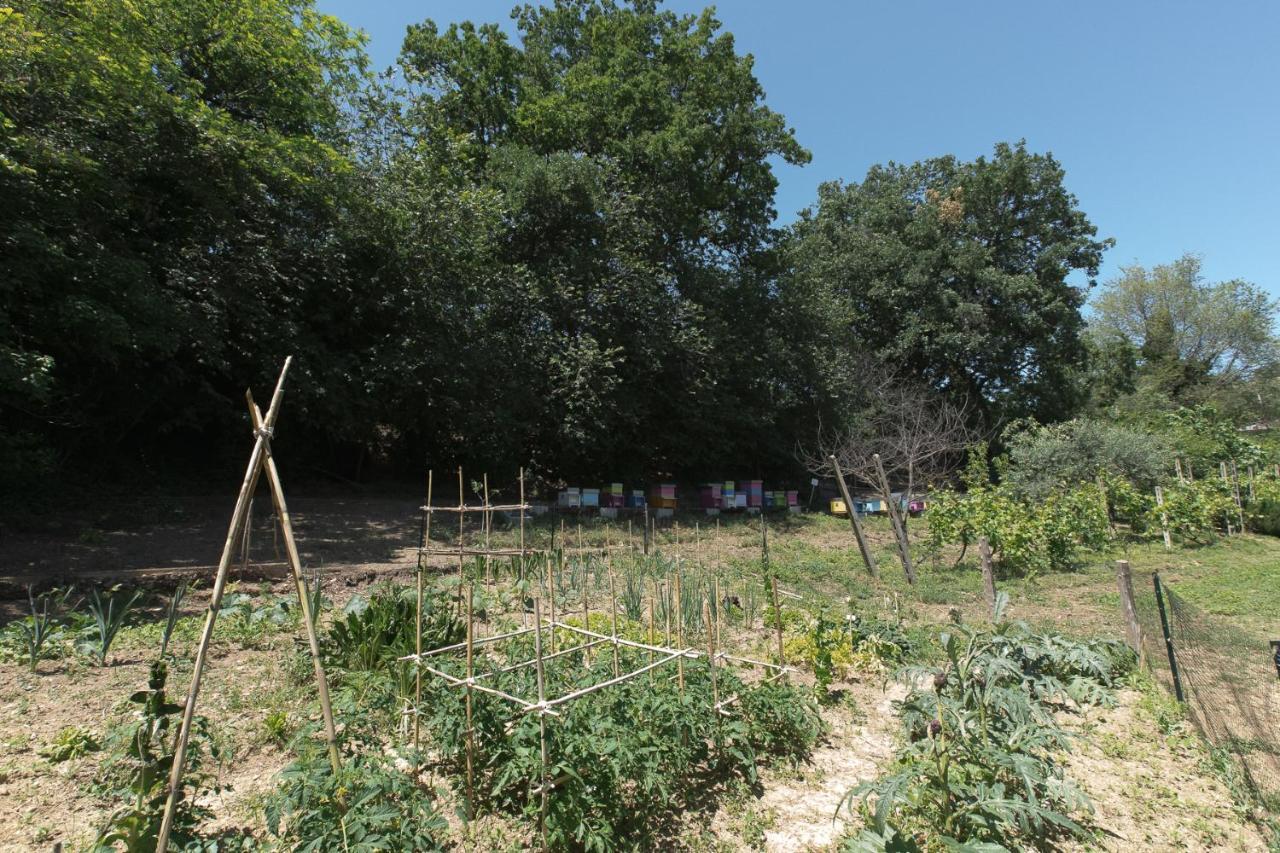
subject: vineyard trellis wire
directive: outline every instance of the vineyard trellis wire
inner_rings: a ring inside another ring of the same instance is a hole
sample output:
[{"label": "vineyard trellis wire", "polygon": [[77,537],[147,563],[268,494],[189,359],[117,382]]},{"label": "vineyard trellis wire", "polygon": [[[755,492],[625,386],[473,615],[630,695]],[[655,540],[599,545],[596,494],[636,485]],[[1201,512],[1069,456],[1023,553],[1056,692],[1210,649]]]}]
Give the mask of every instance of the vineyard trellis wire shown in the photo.
[{"label": "vineyard trellis wire", "polygon": [[[1236,760],[1246,785],[1266,804],[1280,803],[1280,732],[1275,725],[1280,718],[1280,681],[1268,639],[1248,630],[1244,624],[1208,612],[1187,601],[1157,575],[1144,574],[1134,578],[1134,610],[1140,630],[1140,650],[1155,678],[1172,692],[1180,692],[1194,724],[1212,745],[1227,752]],[[1158,596],[1162,596],[1168,633],[1164,634]]]}]

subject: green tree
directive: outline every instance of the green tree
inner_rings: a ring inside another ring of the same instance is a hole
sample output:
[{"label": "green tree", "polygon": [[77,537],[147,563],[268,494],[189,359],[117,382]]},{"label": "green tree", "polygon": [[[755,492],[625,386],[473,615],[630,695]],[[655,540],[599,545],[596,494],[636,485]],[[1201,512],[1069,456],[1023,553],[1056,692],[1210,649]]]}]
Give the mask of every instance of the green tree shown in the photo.
[{"label": "green tree", "polygon": [[793,313],[809,319],[815,337],[827,342],[825,358],[851,372],[865,359],[885,361],[972,405],[989,426],[1020,415],[1049,420],[1072,414],[1082,395],[1077,378],[1085,362],[1081,313],[1085,290],[1068,281],[1074,271],[1095,277],[1103,252],[1113,241],[1095,239],[1096,231],[1064,184],[1064,170],[1051,155],[1031,153],[1022,145],[997,144],[993,157],[966,162],[948,156],[913,164],[874,166],[861,183],[821,185],[818,201],[790,231],[790,269],[785,296]]},{"label": "green tree", "polygon": [[561,0],[551,5],[515,9],[518,45],[494,25],[456,24],[442,30],[432,21],[409,28],[401,60],[414,94],[409,116],[417,139],[443,134],[460,140],[478,184],[499,192],[506,226],[491,295],[503,303],[506,323],[488,343],[505,349],[517,387],[497,387],[510,444],[526,449],[542,468],[570,474],[610,470],[633,474],[646,462],[668,471],[730,459],[787,458],[790,442],[765,443],[773,373],[758,344],[770,336],[774,157],[798,164],[809,159],[779,115],[767,107],[749,56],[742,56],[709,9],[694,17],[660,10],[656,1]]},{"label": "green tree", "polygon": [[359,39],[344,26],[301,0],[239,0],[213,4],[190,0],[57,0],[16,3],[0,13],[0,197],[0,410],[1,455],[7,475],[31,460],[102,468],[164,453],[171,459],[210,454],[222,437],[244,428],[238,392],[247,378],[261,379],[305,339],[304,305],[329,289],[327,248],[347,167],[343,102],[359,81],[363,60]]},{"label": "green tree", "polygon": [[1098,338],[1127,342],[1138,351],[1137,398],[1125,402],[1129,411],[1211,402],[1237,417],[1270,414],[1270,407],[1259,407],[1259,393],[1273,382],[1280,367],[1280,348],[1273,328],[1279,304],[1250,282],[1234,280],[1213,283],[1204,280],[1200,258],[1186,254],[1174,262],[1147,269],[1140,266],[1125,267],[1119,277],[1107,283],[1094,301],[1095,316],[1092,325]]}]

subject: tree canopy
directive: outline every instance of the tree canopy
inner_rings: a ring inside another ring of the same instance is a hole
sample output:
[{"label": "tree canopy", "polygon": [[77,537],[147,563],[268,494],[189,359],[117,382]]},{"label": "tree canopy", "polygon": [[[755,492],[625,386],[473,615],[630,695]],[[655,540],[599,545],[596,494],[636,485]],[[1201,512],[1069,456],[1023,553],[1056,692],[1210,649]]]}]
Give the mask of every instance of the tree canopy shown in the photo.
[{"label": "tree canopy", "polygon": [[244,385],[266,386],[288,352],[298,358],[280,428],[297,463],[358,480],[369,472],[416,478],[426,464],[562,477],[806,476],[795,451],[825,432],[867,436],[877,406],[868,377],[887,375],[963,419],[956,434],[992,436],[1023,417],[1048,425],[1081,413],[1161,425],[1180,407],[1212,403],[1221,418],[1267,417],[1277,370],[1273,302],[1249,282],[1205,283],[1195,256],[1148,270],[1136,266],[1105,286],[1088,321],[1081,310],[1108,246],[1069,189],[1063,164],[1020,143],[997,143],[989,156],[873,165],[860,181],[822,184],[814,204],[785,229],[776,225],[774,164],[808,162],[800,137],[769,104],[753,65],[711,11],[678,15],[653,0],[564,0],[515,8],[510,29],[488,22],[410,25],[395,70],[371,74],[360,35],[305,0],[53,0],[0,8],[0,414],[0,494],[25,494],[70,473],[90,483],[158,473],[203,475],[239,453],[245,439]]},{"label": "tree canopy", "polygon": [[1082,395],[1075,375],[1085,364],[1086,351],[1082,340],[1085,288],[1068,280],[1078,270],[1091,284],[1110,240],[1096,240],[1096,230],[1065,186],[1063,169],[1051,155],[1034,154],[1022,145],[997,144],[993,156],[964,162],[950,155],[915,164],[874,166],[861,183],[821,185],[818,201],[791,230],[789,246],[790,294],[822,329],[821,337],[847,352],[850,359],[879,357],[981,411],[988,427],[1021,415],[1051,420],[1072,413]]},{"label": "tree canopy", "polygon": [[1149,270],[1137,265],[1124,268],[1120,276],[1106,284],[1094,302],[1093,333],[1101,348],[1131,347],[1133,392],[1165,399],[1166,405],[1217,402],[1239,410],[1241,391],[1274,377],[1280,362],[1280,345],[1275,337],[1274,324],[1279,305],[1254,284],[1239,279],[1210,283],[1203,278],[1201,258],[1188,254],[1169,264],[1158,265]]}]

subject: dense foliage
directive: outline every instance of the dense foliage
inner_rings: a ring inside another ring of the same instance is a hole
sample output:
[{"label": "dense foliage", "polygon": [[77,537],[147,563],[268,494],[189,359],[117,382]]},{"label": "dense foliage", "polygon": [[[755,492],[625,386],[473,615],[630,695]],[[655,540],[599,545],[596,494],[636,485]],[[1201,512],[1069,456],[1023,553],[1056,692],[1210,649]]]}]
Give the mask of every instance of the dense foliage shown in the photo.
[{"label": "dense foliage", "polygon": [[861,851],[1011,850],[1046,847],[1066,836],[1087,837],[1088,798],[1064,775],[1059,756],[1070,747],[1070,737],[1054,718],[1055,712],[1080,705],[1110,701],[1110,686],[1131,666],[1131,655],[1123,644],[1107,641],[1075,642],[1053,634],[1036,634],[1023,623],[1003,619],[1009,600],[1001,593],[994,626],[985,630],[957,624],[942,632],[939,640],[948,660],[941,668],[908,668],[903,677],[914,687],[901,704],[904,736],[893,766],[886,774],[851,791],[845,802],[862,810],[869,828],[848,842],[846,849]]},{"label": "dense foliage", "polygon": [[[755,781],[758,762],[802,760],[824,729],[815,704],[801,690],[782,684],[749,685],[730,669],[718,669],[716,683],[720,698],[742,697],[719,714],[713,713],[712,681],[704,659],[684,665],[682,687],[675,677],[675,664],[556,708],[561,716],[548,719],[548,775],[555,788],[548,804],[546,831],[551,848],[587,850],[648,849],[668,829],[679,812],[730,777]],[[474,697],[476,807],[523,816],[536,827],[541,799],[534,793],[542,783],[539,724],[535,714],[515,714],[511,703],[481,694]],[[436,688],[431,695],[430,731],[460,793],[465,793],[464,711],[461,691]],[[558,658],[547,673],[547,696],[555,697],[613,677],[613,657],[606,651],[585,667],[581,654]],[[484,682],[518,696],[536,696],[535,668],[526,666]],[[625,672],[648,663],[647,653],[624,649],[619,663]],[[526,642],[514,644],[509,656],[513,662],[532,659],[533,647]]]},{"label": "dense foliage", "polygon": [[678,15],[649,0],[565,0],[513,12],[514,34],[490,23],[410,26],[396,75],[370,75],[359,35],[306,0],[237,0],[231,3],[65,0],[17,3],[0,12],[0,242],[0,491],[31,497],[68,472],[91,482],[183,473],[223,462],[244,443],[240,389],[268,384],[285,352],[299,356],[282,422],[293,459],[348,477],[428,457],[554,474],[681,472],[694,476],[727,463],[793,471],[796,439],[811,437],[817,416],[843,416],[857,402],[849,358],[885,359],[933,388],[971,397],[982,427],[1013,413],[1051,417],[1069,410],[1080,356],[1080,290],[1065,283],[1071,270],[1095,271],[1103,248],[1052,158],[1002,144],[992,157],[874,168],[863,183],[824,189],[818,206],[784,239],[774,228],[774,160],[800,165],[809,158],[712,12]]},{"label": "dense foliage", "polygon": [[[322,644],[335,688],[333,700],[345,766],[335,778],[321,744],[305,730],[291,742],[299,757],[281,778],[265,809],[271,834],[304,850],[350,844],[354,849],[435,848],[444,837],[438,794],[410,771],[424,758],[453,785],[459,807],[476,815],[493,812],[524,823],[530,838],[538,836],[542,778],[540,719],[511,702],[477,691],[472,699],[472,786],[468,789],[465,697],[436,677],[423,680],[422,737],[430,752],[415,755],[405,726],[414,684],[395,659],[412,650],[414,611],[403,591],[387,587],[336,621]],[[825,729],[808,691],[778,683],[755,683],[730,667],[717,667],[714,691],[705,659],[685,661],[682,684],[675,663],[558,706],[546,720],[549,796],[545,831],[551,849],[602,850],[651,848],[671,828],[682,810],[737,778],[754,783],[759,764],[803,761]],[[612,650],[602,646],[590,658],[573,648],[582,638],[557,629],[557,655],[546,648],[545,693],[549,699],[611,679],[615,674]],[[537,669],[529,663],[535,658],[533,640],[525,634],[477,652],[475,663],[483,685],[532,701],[537,695]],[[427,599],[427,645],[434,648],[457,639],[457,626],[447,597],[434,593]],[[618,667],[630,671],[648,663],[650,653],[620,646]],[[465,675],[461,655],[440,655],[431,664],[457,676]],[[713,696],[739,698],[715,714]],[[624,632],[640,632],[640,625],[625,624]]]}]

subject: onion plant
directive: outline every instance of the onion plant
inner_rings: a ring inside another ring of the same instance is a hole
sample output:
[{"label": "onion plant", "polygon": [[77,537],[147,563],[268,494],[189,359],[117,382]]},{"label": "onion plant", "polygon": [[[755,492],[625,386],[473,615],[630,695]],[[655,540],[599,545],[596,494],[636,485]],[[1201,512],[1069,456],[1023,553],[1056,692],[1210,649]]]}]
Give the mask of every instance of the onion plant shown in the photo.
[{"label": "onion plant", "polygon": [[96,653],[99,665],[104,667],[110,647],[119,631],[124,625],[131,611],[143,595],[142,590],[136,590],[127,596],[117,585],[103,595],[98,588],[91,589],[88,606],[96,628]]}]

